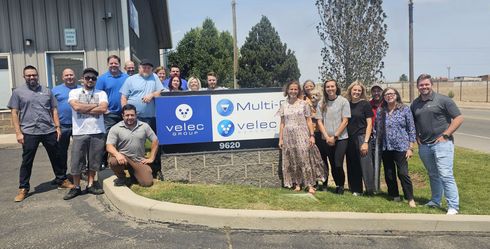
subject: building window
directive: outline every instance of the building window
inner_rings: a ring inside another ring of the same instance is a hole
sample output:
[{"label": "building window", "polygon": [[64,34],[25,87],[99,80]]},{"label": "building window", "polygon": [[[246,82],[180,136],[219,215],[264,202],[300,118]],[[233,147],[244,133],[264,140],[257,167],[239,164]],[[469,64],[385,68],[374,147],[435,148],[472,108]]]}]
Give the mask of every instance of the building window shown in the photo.
[{"label": "building window", "polygon": [[76,79],[80,79],[85,65],[85,56],[83,51],[81,52],[72,52],[68,53],[52,52],[47,52],[46,55],[47,62],[48,80],[48,87],[52,88],[57,85],[63,84],[62,79],[62,71],[66,68],[70,68],[74,70]]}]

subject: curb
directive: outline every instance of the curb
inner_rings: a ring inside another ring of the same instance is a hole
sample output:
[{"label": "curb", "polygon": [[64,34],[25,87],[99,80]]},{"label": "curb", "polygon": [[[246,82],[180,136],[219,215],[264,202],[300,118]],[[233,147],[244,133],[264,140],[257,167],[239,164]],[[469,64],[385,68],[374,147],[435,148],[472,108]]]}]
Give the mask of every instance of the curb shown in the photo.
[{"label": "curb", "polygon": [[243,229],[288,231],[315,230],[336,232],[343,231],[426,231],[436,232],[449,231],[460,232],[464,231],[481,232],[490,232],[490,216],[480,215],[457,215],[453,216],[424,214],[392,214],[341,212],[308,212],[253,210],[225,209],[196,206],[157,201],[136,194],[126,187],[115,187],[113,183],[115,176],[110,176],[103,181],[103,186],[106,195],[112,204],[118,209],[129,216],[143,220],[192,225],[198,225],[216,228],[228,227],[232,229]]}]

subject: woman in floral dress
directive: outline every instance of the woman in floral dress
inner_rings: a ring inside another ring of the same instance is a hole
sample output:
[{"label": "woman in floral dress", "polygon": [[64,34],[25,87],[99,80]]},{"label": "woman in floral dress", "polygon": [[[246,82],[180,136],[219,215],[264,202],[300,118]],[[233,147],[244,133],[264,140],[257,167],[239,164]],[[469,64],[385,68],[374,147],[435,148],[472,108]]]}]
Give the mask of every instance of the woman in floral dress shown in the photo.
[{"label": "woman in floral dress", "polygon": [[297,97],[301,96],[301,87],[297,81],[292,81],[286,86],[284,94],[287,98],[285,102],[281,105],[279,112],[281,119],[279,138],[279,146],[282,150],[282,169],[284,186],[288,188],[294,188],[295,191],[300,191],[302,186],[308,189],[309,193],[314,194],[315,190],[314,186],[317,181],[325,181],[325,174],[323,168],[323,163],[318,149],[315,145],[315,140],[309,105],[303,100]]}]

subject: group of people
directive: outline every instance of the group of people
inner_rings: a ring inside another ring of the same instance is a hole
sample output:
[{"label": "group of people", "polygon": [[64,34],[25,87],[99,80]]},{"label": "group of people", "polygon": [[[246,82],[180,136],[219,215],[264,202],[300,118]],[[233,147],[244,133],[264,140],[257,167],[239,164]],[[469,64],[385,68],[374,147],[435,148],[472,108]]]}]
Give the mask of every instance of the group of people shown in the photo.
[{"label": "group of people", "polygon": [[207,88],[203,87],[199,78],[195,76],[189,77],[187,81],[181,77],[180,72],[180,68],[176,65],[172,65],[170,68],[170,77],[166,78],[166,69],[161,66],[155,68],[154,72],[158,77],[162,83],[165,91],[173,92],[178,91],[194,91],[213,90],[217,90],[228,89],[225,87],[218,86],[218,77],[216,73],[211,71],[207,73],[206,77],[207,83]]},{"label": "group of people", "polygon": [[[29,182],[35,155],[40,142],[46,148],[55,176],[51,183],[70,190],[63,198],[68,200],[82,194],[81,183],[82,173],[86,173],[87,181],[85,192],[97,195],[105,192],[95,182],[96,173],[107,165],[113,170],[117,178],[114,184],[119,187],[126,184],[125,168],[129,171],[132,178],[143,186],[152,186],[154,177],[163,181],[159,144],[156,134],[155,106],[154,98],[167,88],[164,84],[178,77],[181,83],[186,81],[180,78],[178,66],[172,66],[171,77],[163,81],[154,71],[153,62],[143,59],[139,64],[137,74],[133,61],[126,62],[124,68],[126,72],[120,71],[121,61],[117,55],[112,55],[107,58],[108,71],[101,75],[94,68],[85,68],[80,78],[81,86],[72,68],[65,68],[62,73],[63,83],[51,89],[40,84],[37,69],[33,66],[26,66],[22,72],[26,83],[14,89],[8,105],[11,110],[13,123],[17,140],[22,146],[23,150],[19,181],[19,190],[14,200],[18,202],[23,201],[28,195],[30,188]],[[70,139],[72,139],[71,150],[71,182],[67,176]],[[213,90],[216,88],[217,77],[213,72],[208,75],[208,82],[214,82]],[[147,140],[151,141],[150,154],[145,153],[145,145]],[[191,77],[189,85],[192,89],[194,83]]]},{"label": "group of people", "polygon": [[[348,187],[353,196],[372,195],[379,191],[374,167],[382,157],[388,194],[395,201],[401,201],[398,188],[397,177],[400,181],[404,196],[410,207],[415,207],[413,188],[408,168],[408,161],[413,155],[414,146],[418,144],[420,158],[428,171],[432,193],[431,199],[426,205],[432,207],[440,207],[443,193],[448,201],[448,214],[457,214],[459,209],[459,195],[453,172],[454,139],[452,135],[463,122],[461,112],[451,99],[432,91],[431,75],[423,74],[416,80],[420,95],[412,103],[410,107],[404,104],[397,89],[375,85],[371,87],[371,100],[367,101],[367,88],[359,81],[352,82],[343,96],[336,80],[326,80],[320,92],[313,81],[307,81],[301,86],[297,80],[286,84],[284,95],[287,99],[281,106],[278,113],[281,117],[279,136],[279,146],[282,150],[282,173],[284,186],[299,191],[304,187],[311,194],[326,188],[330,168],[335,185],[334,193],[344,195],[345,175],[343,164],[346,157]],[[67,67],[62,73],[63,83],[51,89],[39,84],[38,70],[32,66],[26,66],[22,72],[26,83],[14,89],[8,105],[11,110],[16,137],[23,149],[19,178],[19,191],[15,198],[18,203],[26,198],[30,189],[29,183],[34,159],[39,143],[43,144],[48,154],[55,176],[52,183],[71,190],[62,198],[69,200],[83,193],[80,184],[81,174],[85,171],[87,175],[86,193],[101,195],[103,191],[95,182],[96,173],[107,163],[117,177],[114,185],[121,186],[126,184],[125,168],[141,186],[151,186],[154,178],[162,179],[160,149],[156,133],[155,106],[154,98],[166,91],[203,91],[199,78],[191,77],[187,80],[180,78],[180,67],[173,65],[170,69],[170,77],[166,78],[166,70],[161,67],[154,68],[153,63],[145,59],[140,62],[136,74],[134,63],[130,61],[125,64],[126,73],[120,70],[121,60],[117,55],[107,57],[108,71],[101,75],[93,68],[84,68],[80,86],[73,70]],[[211,72],[207,74],[208,90],[224,89],[217,86],[217,75]],[[72,183],[67,177],[67,162],[70,139],[72,137],[71,164]],[[145,144],[147,140],[151,140],[151,151],[146,155]]]},{"label": "group of people", "polygon": [[321,91],[317,90],[314,82],[308,79],[301,88],[299,81],[293,81],[287,84],[284,91],[285,101],[278,112],[281,117],[279,137],[279,146],[282,151],[282,172],[284,186],[298,192],[304,187],[311,194],[326,187],[330,168],[335,185],[334,193],[343,195],[345,182],[344,158],[346,158],[348,187],[353,196],[365,195],[370,196],[376,194],[379,190],[375,168],[382,160],[388,195],[395,201],[401,201],[398,187],[397,176],[400,182],[404,196],[410,207],[416,207],[412,183],[409,172],[408,161],[413,155],[414,146],[418,143],[419,155],[428,172],[432,195],[430,201],[424,205],[431,207],[441,207],[441,198],[445,195],[448,207],[447,214],[452,215],[459,213],[459,195],[453,172],[454,141],[453,134],[462,123],[463,118],[457,106],[449,97],[435,93],[432,89],[432,77],[425,73],[417,78],[417,87],[420,94],[409,107],[403,103],[399,91],[392,87],[383,88],[376,84],[371,87],[371,100],[367,101],[367,90],[362,82],[356,81],[350,84],[342,97],[338,83],[334,80],[325,80]]}]

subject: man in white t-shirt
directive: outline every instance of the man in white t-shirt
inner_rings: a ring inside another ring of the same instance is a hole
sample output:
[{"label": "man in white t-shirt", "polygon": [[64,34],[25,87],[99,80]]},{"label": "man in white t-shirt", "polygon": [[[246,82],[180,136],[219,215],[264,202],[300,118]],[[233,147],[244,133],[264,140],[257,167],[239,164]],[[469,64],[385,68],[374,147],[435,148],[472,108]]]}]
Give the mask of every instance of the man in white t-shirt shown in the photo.
[{"label": "man in white t-shirt", "polygon": [[108,106],[108,101],[107,94],[101,90],[95,89],[98,73],[94,68],[86,68],[83,72],[83,87],[76,89],[70,91],[68,101],[72,108],[72,131],[73,137],[71,163],[71,172],[73,176],[74,186],[65,196],[64,199],[68,200],[82,194],[80,186],[80,176],[82,168],[80,162],[87,156],[88,175],[86,192],[97,195],[105,192],[94,184],[95,173],[99,171],[105,147],[105,137],[104,114],[107,110]]}]

